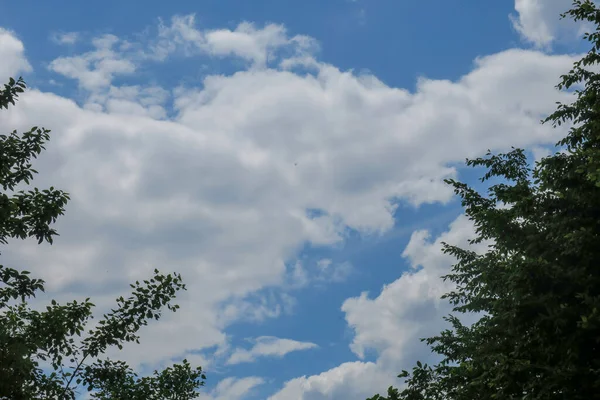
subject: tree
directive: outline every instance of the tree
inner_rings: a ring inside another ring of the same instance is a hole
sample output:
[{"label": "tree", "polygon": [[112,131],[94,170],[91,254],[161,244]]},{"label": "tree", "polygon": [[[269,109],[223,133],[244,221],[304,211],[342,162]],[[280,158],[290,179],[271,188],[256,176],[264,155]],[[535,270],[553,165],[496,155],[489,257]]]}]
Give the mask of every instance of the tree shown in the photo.
[{"label": "tree", "polygon": [[[175,312],[179,307],[173,301],[177,292],[186,289],[179,274],[162,274],[156,269],[151,279],[131,284],[132,292],[130,297],[117,299],[117,307],[102,317],[96,327],[86,330],[86,325],[93,317],[90,299],[80,302],[75,301],[62,305],[53,300],[42,312],[31,308],[27,302],[45,287],[43,280],[31,278],[29,271],[21,271],[0,265],[0,399],[22,400],[39,399],[74,399],[78,389],[87,389],[94,399],[174,399],[183,400],[197,398],[205,377],[200,367],[194,368],[185,360],[152,375],[140,377],[124,362],[101,358],[110,345],[120,348],[127,342],[139,342],[137,331],[151,319],[160,319],[163,307]],[[30,184],[35,173],[31,161],[40,154],[49,138],[50,130],[34,127],[21,135],[14,131],[8,135],[0,135],[0,243],[6,244],[9,238],[26,239],[32,237],[51,244],[57,233],[51,226],[64,211],[69,197],[67,193],[53,188],[15,191],[20,187]],[[26,87],[24,81],[11,79],[0,92],[0,109],[13,105]]]},{"label": "tree", "polygon": [[452,255],[458,260],[446,277],[456,285],[456,289],[444,296],[452,303],[454,313],[482,313],[483,317],[471,326],[464,326],[455,314],[446,318],[451,327],[438,335],[424,340],[443,360],[434,366],[416,364],[411,373],[404,371],[399,377],[406,378],[404,390],[390,389],[386,398],[377,394],[371,400],[555,399],[584,400],[600,398],[600,79],[597,66],[600,60],[600,9],[590,0],[578,0],[562,17],[591,23],[596,29],[584,36],[592,45],[590,50],[561,80],[557,88],[561,90],[575,89],[576,100],[571,104],[559,104],[556,111],[542,122],[570,126],[567,136],[557,143],[557,153],[540,160],[532,169],[523,150],[514,148],[511,152],[466,161],[468,165],[487,167],[483,182],[495,177],[504,182],[489,186],[487,195],[480,194],[464,183],[448,180],[462,200],[465,211],[476,227],[476,237],[471,243],[492,242],[484,255],[445,243],[444,252]]}]

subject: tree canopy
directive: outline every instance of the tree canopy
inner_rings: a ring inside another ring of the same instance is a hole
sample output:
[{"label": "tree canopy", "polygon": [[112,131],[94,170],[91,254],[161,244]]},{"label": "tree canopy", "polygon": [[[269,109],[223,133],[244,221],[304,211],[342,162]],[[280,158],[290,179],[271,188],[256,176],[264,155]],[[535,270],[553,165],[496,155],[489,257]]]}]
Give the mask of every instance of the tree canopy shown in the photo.
[{"label": "tree canopy", "polygon": [[[487,194],[481,194],[465,183],[448,180],[462,200],[465,211],[476,227],[476,236],[470,243],[492,242],[486,253],[481,254],[444,243],[444,252],[457,258],[451,273],[444,277],[455,284],[455,290],[445,295],[454,307],[454,314],[446,318],[451,327],[438,335],[424,340],[443,361],[431,366],[418,363],[411,372],[405,371],[400,375],[407,382],[403,389],[389,388],[387,396],[376,395],[369,400],[565,399],[571,400],[600,398],[600,77],[597,66],[600,61],[600,9],[590,0],[579,0],[561,17],[590,23],[594,31],[583,36],[591,45],[591,49],[561,80],[557,87],[561,90],[573,90],[577,100],[570,104],[558,104],[557,110],[541,122],[570,127],[568,134],[556,144],[556,152],[530,166],[524,151],[520,149],[467,161],[468,166],[481,166],[487,169],[481,180],[499,179],[502,183],[490,185]],[[482,313],[483,317],[471,326],[463,325],[457,315],[462,313]]]},{"label": "tree canopy", "polygon": [[[113,361],[102,356],[111,345],[120,348],[128,342],[139,342],[138,330],[151,320],[160,318],[164,308],[174,312],[179,308],[173,301],[177,292],[186,289],[179,274],[163,274],[156,270],[150,279],[132,284],[132,293],[128,298],[118,297],[116,308],[103,315],[95,327],[86,330],[94,307],[89,298],[82,301],[73,301],[62,305],[53,300],[43,312],[33,309],[28,302],[44,288],[44,280],[30,277],[30,272],[0,265],[0,399],[13,400],[49,399],[70,400],[75,399],[78,391],[89,391],[92,398],[107,400],[112,399],[149,400],[170,399],[183,400],[197,398],[205,377],[200,367],[193,368],[186,360],[147,376],[140,376],[123,361]],[[40,244],[45,241],[51,244],[57,233],[51,225],[64,213],[70,195],[52,187],[48,189],[15,190],[20,187],[29,185],[37,171],[32,168],[32,160],[40,154],[49,138],[50,130],[34,127],[20,135],[15,131],[0,137],[0,243],[6,245],[9,239],[35,238]],[[25,81],[11,79],[0,92],[0,110],[15,105],[19,95],[26,89]]]}]

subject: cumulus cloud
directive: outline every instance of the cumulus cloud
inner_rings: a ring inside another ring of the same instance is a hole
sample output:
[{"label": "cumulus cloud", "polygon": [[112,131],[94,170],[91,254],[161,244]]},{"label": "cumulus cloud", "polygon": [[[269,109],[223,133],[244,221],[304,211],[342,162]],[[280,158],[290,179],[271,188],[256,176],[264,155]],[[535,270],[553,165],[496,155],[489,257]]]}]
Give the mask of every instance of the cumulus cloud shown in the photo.
[{"label": "cumulus cloud", "polygon": [[[23,265],[47,281],[49,294],[59,300],[92,296],[101,311],[111,306],[113,298],[126,292],[130,281],[147,277],[154,268],[180,271],[190,291],[177,297],[182,309],[143,330],[141,346],[128,347],[119,355],[134,364],[154,364],[195,354],[212,346],[227,347],[226,327],[242,318],[274,318],[295,302],[282,288],[303,245],[326,246],[342,242],[350,229],[362,234],[382,234],[394,226],[394,212],[399,201],[416,205],[447,202],[453,195],[442,179],[457,175],[452,165],[490,149],[501,150],[509,147],[553,144],[562,133],[537,122],[554,107],[554,101],[569,101],[552,87],[558,78],[576,58],[515,49],[477,59],[471,71],[456,81],[420,79],[415,92],[387,86],[373,75],[357,75],[313,59],[311,74],[297,73],[268,62],[271,43],[292,43],[295,37],[273,27],[256,47],[262,51],[244,55],[253,65],[230,75],[209,75],[200,87],[183,86],[173,90],[157,87],[114,84],[114,76],[126,78],[149,59],[132,55],[122,39],[109,35],[95,39],[92,51],[70,57],[60,57],[50,64],[53,71],[76,80],[92,94],[83,105],[53,93],[31,90],[23,95],[18,107],[0,114],[1,125],[24,130],[35,124],[53,129],[52,139],[35,166],[41,173],[35,185],[65,188],[73,198],[57,227],[61,235],[53,247],[14,241],[3,254],[6,265]],[[386,308],[394,296],[383,293],[376,300],[363,296],[344,304],[348,321],[357,334],[352,349],[359,355],[370,349],[383,353],[390,343],[362,326],[356,316],[376,306]],[[383,363],[358,362],[344,365],[317,378],[300,378],[287,386],[338,396],[343,390],[328,382],[360,382],[347,377],[358,376],[361,368],[375,378]],[[237,35],[207,39],[210,35],[193,28],[188,35],[163,36],[177,48],[213,41],[205,54],[218,56],[238,52]],[[23,67],[23,45],[9,32],[0,43],[5,64]],[[399,282],[398,286],[412,298],[428,291],[420,280],[429,272],[407,277],[421,286],[414,290]],[[381,327],[382,332],[418,333],[395,326]],[[279,54],[282,62],[299,56],[295,50]],[[109,106],[109,98],[127,102],[131,107]],[[238,29],[239,36],[255,34],[250,28]],[[164,112],[168,99],[174,105],[168,114]],[[431,300],[423,300],[427,310],[434,306]],[[412,311],[399,309],[409,317]]]},{"label": "cumulus cloud", "polygon": [[[440,297],[452,289],[452,284],[439,278],[450,272],[450,267],[454,261],[452,257],[442,253],[442,241],[463,247],[468,247],[468,240],[474,237],[473,224],[462,214],[449,227],[448,231],[431,241],[429,231],[414,231],[402,255],[409,261],[412,268],[395,281],[385,286],[376,298],[370,298],[366,292],[357,297],[348,299],[341,305],[348,325],[355,332],[350,348],[360,358],[364,358],[367,350],[374,350],[377,355],[377,362],[354,362],[343,364],[319,375],[297,378],[287,382],[281,390],[273,396],[272,400],[306,400],[360,398],[383,392],[388,386],[396,382],[394,378],[401,369],[410,369],[415,360],[429,361],[432,357],[425,345],[419,342],[420,338],[435,335],[446,327],[442,318],[452,310],[448,301],[442,301]],[[483,252],[487,244],[480,244],[472,250]]]},{"label": "cumulus cloud", "polygon": [[397,374],[384,371],[375,363],[358,361],[344,363],[328,371],[310,377],[304,376],[287,381],[281,390],[268,398],[268,400],[299,400],[360,399],[370,397],[388,387]]},{"label": "cumulus cloud", "polygon": [[146,116],[155,119],[165,119],[167,115],[165,107],[166,103],[171,97],[171,93],[162,87],[149,85],[147,86],[133,85],[111,86],[107,90],[93,93],[88,97],[84,107],[91,110],[102,111],[113,114]]},{"label": "cumulus cloud", "polygon": [[515,9],[517,16],[510,16],[514,27],[519,33],[523,39],[541,48],[546,48],[556,41],[572,39],[582,34],[585,28],[569,19],[561,20],[559,15],[570,9],[573,3],[571,0],[515,0]]},{"label": "cumulus cloud", "polygon": [[64,57],[60,57],[52,61],[49,66],[50,70],[70,78],[76,79],[82,88],[91,91],[95,91],[109,86],[115,76],[132,74],[136,69],[133,62],[123,57],[113,47],[120,42],[119,38],[114,35],[106,34],[93,40],[94,50],[85,53],[77,56]]},{"label": "cumulus cloud", "polygon": [[214,390],[212,390],[210,394],[201,394],[199,398],[201,400],[240,400],[244,398],[256,387],[264,383],[264,379],[257,377],[248,377],[240,379],[230,378],[226,378],[219,382]]},{"label": "cumulus cloud", "polygon": [[[422,336],[437,333],[443,324],[441,316],[448,314],[450,310],[449,304],[439,298],[445,293],[449,292],[453,287],[450,281],[444,282],[440,277],[450,272],[450,267],[455,259],[442,253],[442,242],[468,248],[468,239],[475,237],[472,223],[464,215],[459,217],[450,225],[449,230],[430,243],[428,231],[418,231],[414,232],[402,255],[407,258],[412,268],[391,284],[386,285],[376,298],[370,299],[366,292],[355,298],[350,298],[344,302],[342,309],[346,314],[346,322],[356,333],[350,347],[354,353],[363,358],[367,349],[374,349],[382,357],[386,357],[386,362],[403,363],[411,359],[410,349]],[[487,247],[486,242],[473,249],[482,253]]]},{"label": "cumulus cloud", "polygon": [[16,37],[14,33],[0,27],[0,60],[3,60],[0,64],[0,79],[3,84],[10,77],[15,77],[24,72],[30,72],[32,69],[24,53],[24,44]]},{"label": "cumulus cloud", "polygon": [[255,67],[263,67],[275,57],[276,53],[286,49],[296,56],[311,54],[318,48],[316,41],[305,35],[288,36],[284,26],[276,24],[268,24],[259,29],[254,24],[247,22],[240,23],[235,30],[224,29],[210,30],[200,30],[195,25],[195,14],[183,16],[174,16],[169,26],[161,22],[159,29],[159,39],[152,47],[150,55],[162,60],[174,51],[181,50],[188,55],[196,53],[202,53],[220,57],[231,56],[239,57],[248,61]]},{"label": "cumulus cloud", "polygon": [[288,339],[284,339],[268,336],[263,336],[255,339],[255,345],[250,349],[236,348],[227,360],[227,364],[235,364],[252,362],[261,357],[278,357],[280,358],[291,352],[312,349],[318,347],[316,344],[308,342],[302,342]]}]

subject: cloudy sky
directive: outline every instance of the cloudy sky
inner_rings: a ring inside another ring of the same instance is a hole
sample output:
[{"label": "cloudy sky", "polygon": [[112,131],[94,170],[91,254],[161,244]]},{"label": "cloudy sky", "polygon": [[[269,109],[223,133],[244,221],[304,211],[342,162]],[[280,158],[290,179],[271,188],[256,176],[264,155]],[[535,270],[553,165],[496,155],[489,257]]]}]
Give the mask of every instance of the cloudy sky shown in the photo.
[{"label": "cloudy sky", "polygon": [[532,160],[545,154],[563,133],[538,123],[559,101],[569,100],[553,87],[585,47],[577,40],[582,27],[557,19],[559,13],[569,8],[570,0],[461,1],[335,0],[280,1],[276,0],[130,1],[0,1],[0,80],[22,75],[31,87],[14,109],[0,113],[2,133],[39,124],[52,129],[51,142],[37,164],[36,186],[57,186],[73,197],[57,227],[61,235],[53,246],[12,241],[2,254],[6,266],[25,266],[46,280],[49,296],[63,301],[91,296],[101,313],[127,290],[129,282],[149,276],[153,269],[181,272],[189,290],[178,297],[181,310],[144,329],[141,345],[111,352],[144,372],[185,358],[206,368],[208,379],[203,400],[277,400],[362,399],[397,383],[396,373],[432,356],[417,339],[440,332],[449,306],[438,299],[448,288],[439,278],[453,262],[440,253],[441,241],[463,245],[473,232],[444,178],[452,177],[475,183],[478,174],[463,167],[464,159],[516,146],[528,148]]}]

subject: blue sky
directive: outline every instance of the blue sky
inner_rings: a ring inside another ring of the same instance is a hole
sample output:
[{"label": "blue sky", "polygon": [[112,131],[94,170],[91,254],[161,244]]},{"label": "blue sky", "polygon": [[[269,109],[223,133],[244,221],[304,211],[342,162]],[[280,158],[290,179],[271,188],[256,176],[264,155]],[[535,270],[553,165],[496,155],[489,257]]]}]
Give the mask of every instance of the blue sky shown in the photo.
[{"label": "blue sky", "polygon": [[395,374],[418,360],[432,357],[417,339],[439,332],[449,307],[436,299],[450,288],[438,278],[449,270],[452,260],[440,254],[440,241],[464,244],[473,231],[443,178],[456,177],[474,184],[479,173],[462,168],[464,159],[519,146],[529,149],[532,160],[545,154],[563,133],[538,124],[565,95],[552,88],[584,48],[578,40],[579,27],[557,19],[570,5],[568,0],[465,1],[315,0],[301,2],[221,0],[191,1],[100,2],[23,0],[0,3],[0,79],[22,74],[32,89],[15,109],[0,116],[0,123],[13,129],[42,124],[54,130],[50,145],[39,161],[39,185],[54,185],[70,192],[73,199],[58,227],[61,237],[53,247],[14,242],[3,257],[9,262],[25,264],[48,281],[49,295],[63,301],[92,295],[100,310],[108,308],[130,280],[146,277],[154,267],[182,272],[189,289],[180,299],[182,311],[146,328],[141,345],[110,353],[145,371],[185,357],[204,366],[209,377],[203,399],[361,399],[396,383]]}]

